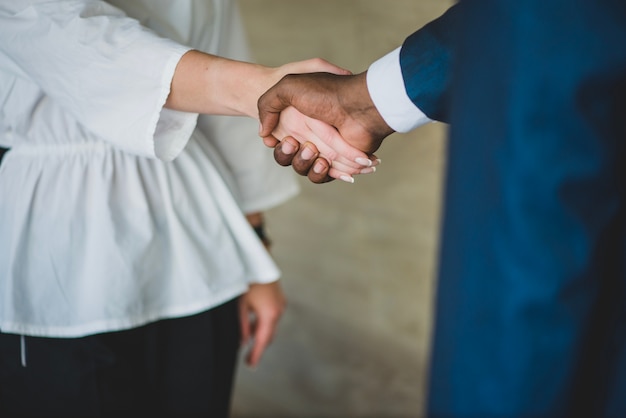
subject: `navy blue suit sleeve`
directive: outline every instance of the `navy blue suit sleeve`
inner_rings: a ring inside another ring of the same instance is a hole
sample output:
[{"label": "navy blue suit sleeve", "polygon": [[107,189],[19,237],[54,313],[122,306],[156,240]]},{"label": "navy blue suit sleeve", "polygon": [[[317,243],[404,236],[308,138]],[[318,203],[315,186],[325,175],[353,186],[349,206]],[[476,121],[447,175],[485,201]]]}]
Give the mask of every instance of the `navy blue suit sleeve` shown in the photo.
[{"label": "navy blue suit sleeve", "polygon": [[439,121],[448,122],[447,108],[450,86],[452,60],[453,56],[453,39],[456,30],[459,26],[460,5],[458,4],[449,9],[440,17],[432,21],[408,37],[404,42],[400,52],[400,62],[405,86],[409,97],[416,106],[430,118]]}]

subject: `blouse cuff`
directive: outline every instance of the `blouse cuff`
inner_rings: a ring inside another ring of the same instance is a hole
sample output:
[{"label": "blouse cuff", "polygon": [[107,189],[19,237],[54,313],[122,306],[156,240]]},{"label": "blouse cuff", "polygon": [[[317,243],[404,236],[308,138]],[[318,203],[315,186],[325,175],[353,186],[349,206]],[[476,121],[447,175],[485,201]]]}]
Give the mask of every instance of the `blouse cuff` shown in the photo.
[{"label": "blouse cuff", "polygon": [[178,63],[184,54],[190,50],[190,48],[181,46],[177,53],[174,53],[164,69],[162,87],[161,98],[159,102],[160,111],[155,112],[156,120],[151,124],[153,133],[152,137],[154,157],[164,161],[170,161],[179,155],[185,147],[197,124],[198,114],[168,109],[163,107],[169,95],[171,83]]}]

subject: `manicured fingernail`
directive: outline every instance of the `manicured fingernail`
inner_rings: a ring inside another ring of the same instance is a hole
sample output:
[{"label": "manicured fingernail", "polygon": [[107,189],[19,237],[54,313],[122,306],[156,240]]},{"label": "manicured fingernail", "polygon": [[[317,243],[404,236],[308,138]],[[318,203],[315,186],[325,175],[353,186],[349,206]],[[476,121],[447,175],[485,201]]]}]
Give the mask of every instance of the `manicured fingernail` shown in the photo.
[{"label": "manicured fingernail", "polygon": [[342,175],[341,177],[340,175],[340,180],[350,183],[354,183],[354,178],[350,176],[346,175]]},{"label": "manicured fingernail", "polygon": [[301,158],[304,160],[310,160],[315,154],[309,147],[305,147],[302,151],[301,154]]},{"label": "manicured fingernail", "polygon": [[295,152],[296,148],[292,143],[285,141],[283,141],[281,146],[281,150],[283,154],[288,155],[292,154]]},{"label": "manicured fingernail", "polygon": [[323,163],[319,162],[314,165],[313,170],[316,174],[320,174],[321,173],[325,170],[325,166]]},{"label": "manicured fingernail", "polygon": [[376,172],[376,167],[368,167],[363,169],[358,173],[363,174],[368,174]]},{"label": "manicured fingernail", "polygon": [[382,163],[382,160],[378,158],[377,160],[376,160],[378,164]]},{"label": "manicured fingernail", "polygon": [[364,166],[369,167],[372,165],[372,161],[369,159],[359,157],[355,159],[355,162],[359,164]]},{"label": "manicured fingernail", "polygon": [[260,137],[263,131],[263,127],[261,123],[259,123],[259,129],[258,131]]}]

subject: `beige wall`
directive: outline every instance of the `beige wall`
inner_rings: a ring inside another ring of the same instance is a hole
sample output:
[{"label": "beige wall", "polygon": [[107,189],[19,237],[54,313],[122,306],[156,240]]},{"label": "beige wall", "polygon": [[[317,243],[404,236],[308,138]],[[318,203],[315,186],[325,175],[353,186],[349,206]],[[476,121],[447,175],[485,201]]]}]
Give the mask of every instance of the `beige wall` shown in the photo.
[{"label": "beige wall", "polygon": [[[434,122],[409,134],[393,134],[377,154],[383,161],[376,174],[357,177],[355,185],[338,182],[316,186],[302,179],[302,194],[289,203],[268,213],[268,226],[274,240],[274,255],[283,271],[283,285],[289,300],[289,308],[281,322],[278,335],[259,368],[253,372],[242,366],[237,377],[234,404],[234,418],[255,417],[421,417],[431,324],[431,314],[445,141],[445,126]],[[365,71],[369,63],[399,45],[407,35],[444,11],[451,2],[429,0],[240,0],[253,51],[258,62],[269,65],[318,56],[357,72]]]}]

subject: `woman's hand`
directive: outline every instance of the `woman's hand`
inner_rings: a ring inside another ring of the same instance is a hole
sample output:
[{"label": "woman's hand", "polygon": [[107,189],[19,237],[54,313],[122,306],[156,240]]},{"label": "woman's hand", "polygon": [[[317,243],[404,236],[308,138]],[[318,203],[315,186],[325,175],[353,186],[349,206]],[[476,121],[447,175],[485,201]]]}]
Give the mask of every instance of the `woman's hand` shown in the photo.
[{"label": "woman's hand", "polygon": [[[232,60],[194,50],[184,54],[178,63],[172,80],[170,92],[164,107],[182,111],[218,115],[237,115],[258,118],[258,99],[269,89],[289,74],[312,73],[319,73],[349,76],[351,72],[322,59],[316,58],[287,64],[274,68],[246,62]],[[286,137],[292,137],[301,142],[311,141],[320,151],[320,156],[326,158],[331,164],[330,177],[352,181],[352,175],[361,173],[364,167],[370,167],[375,164],[365,153],[347,144],[335,128],[325,123],[305,116],[293,108],[285,110],[272,131],[273,135],[265,135],[264,143],[271,147],[275,146]]]},{"label": "woman's hand", "polygon": [[[319,141],[313,136],[311,141],[317,148],[322,156],[332,161],[332,167],[340,168],[335,162],[346,164],[346,161],[332,159],[329,149],[339,155],[356,162],[364,161],[355,159],[356,154],[350,154],[346,150],[358,149],[369,155],[377,150],[385,137],[394,132],[387,124],[376,108],[369,94],[366,72],[356,75],[341,75],[320,72],[304,74],[289,74],[260,97],[258,104],[261,127],[259,134],[267,145],[276,146],[281,133],[276,136],[275,132],[284,121],[284,112],[292,112],[292,108],[315,120],[326,122],[338,132],[318,135]],[[301,143],[300,138],[295,137]],[[313,180],[309,174],[309,179]]]},{"label": "woman's hand", "polygon": [[[368,155],[347,143],[335,128],[323,122],[304,115],[293,107],[288,107],[281,112],[278,125],[270,136],[263,138],[265,145],[274,148],[281,143],[283,153],[286,149],[285,145],[295,139],[299,144],[307,146],[302,147],[303,151],[300,155],[314,161],[314,168],[320,165],[326,166],[329,172],[324,181],[339,179],[350,183],[354,182],[353,175],[373,173],[379,161],[374,155]],[[290,161],[275,159],[280,165],[290,165]],[[309,172],[301,172],[295,164],[294,169],[299,175],[307,175]],[[316,175],[312,171],[310,175]]]},{"label": "woman's hand", "polygon": [[251,284],[248,292],[241,296],[239,302],[242,345],[250,345],[249,350],[246,356],[246,363],[249,367],[254,368],[258,365],[261,358],[265,350],[273,339],[277,326],[286,306],[286,299],[278,281],[266,284]]}]

